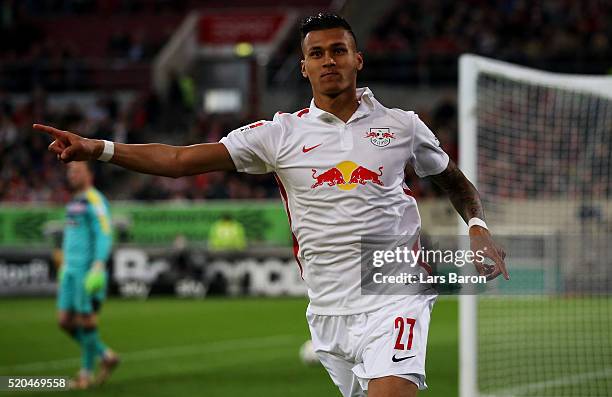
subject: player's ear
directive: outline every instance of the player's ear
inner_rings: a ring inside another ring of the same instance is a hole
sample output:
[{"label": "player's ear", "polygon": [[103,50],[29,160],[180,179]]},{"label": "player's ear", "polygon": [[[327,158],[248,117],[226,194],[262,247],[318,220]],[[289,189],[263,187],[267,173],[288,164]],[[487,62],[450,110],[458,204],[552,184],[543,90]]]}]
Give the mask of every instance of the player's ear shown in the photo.
[{"label": "player's ear", "polygon": [[304,78],[306,78],[308,77],[306,72],[305,65],[305,61],[303,58],[300,62],[301,74],[302,74]]},{"label": "player's ear", "polygon": [[358,52],[356,53],[357,65],[357,70],[359,71],[363,69],[363,56],[362,52]]}]

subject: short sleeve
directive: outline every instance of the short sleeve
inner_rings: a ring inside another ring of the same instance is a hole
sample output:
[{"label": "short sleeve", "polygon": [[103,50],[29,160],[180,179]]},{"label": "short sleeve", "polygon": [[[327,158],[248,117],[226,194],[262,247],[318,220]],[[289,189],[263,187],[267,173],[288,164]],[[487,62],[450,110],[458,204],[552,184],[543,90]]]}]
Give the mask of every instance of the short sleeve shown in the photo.
[{"label": "short sleeve", "polygon": [[261,174],[271,172],[276,169],[276,158],[281,137],[282,127],[277,121],[259,121],[252,124],[237,129],[229,133],[227,137],[222,138],[220,141],[227,149],[236,167],[237,171],[253,174]]},{"label": "short sleeve", "polygon": [[412,153],[409,161],[418,176],[422,178],[427,176],[439,174],[447,168],[449,161],[449,157],[440,146],[440,142],[433,133],[419,118],[416,114],[413,114],[414,124],[414,133],[412,149]]}]

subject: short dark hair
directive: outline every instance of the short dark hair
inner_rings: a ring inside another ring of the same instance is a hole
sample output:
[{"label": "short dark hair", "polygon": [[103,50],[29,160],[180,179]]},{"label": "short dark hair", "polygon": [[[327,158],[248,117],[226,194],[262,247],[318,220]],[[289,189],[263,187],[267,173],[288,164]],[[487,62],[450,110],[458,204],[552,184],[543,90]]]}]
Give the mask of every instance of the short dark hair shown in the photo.
[{"label": "short dark hair", "polygon": [[349,23],[344,18],[337,14],[333,13],[320,13],[306,17],[301,21],[300,29],[301,43],[309,32],[313,31],[337,28],[342,28],[348,31],[352,35],[356,46],[357,42],[356,37]]}]

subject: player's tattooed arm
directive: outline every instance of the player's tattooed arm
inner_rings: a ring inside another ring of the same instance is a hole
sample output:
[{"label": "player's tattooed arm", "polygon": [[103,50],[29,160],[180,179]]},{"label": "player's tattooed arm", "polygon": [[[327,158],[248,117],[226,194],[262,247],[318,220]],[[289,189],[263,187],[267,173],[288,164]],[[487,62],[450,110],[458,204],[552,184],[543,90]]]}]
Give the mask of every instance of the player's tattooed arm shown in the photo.
[{"label": "player's tattooed arm", "polygon": [[466,222],[471,218],[476,217],[484,220],[484,210],[478,192],[472,183],[467,179],[463,173],[451,159],[445,170],[439,174],[430,176],[430,179],[447,194],[455,209]]},{"label": "player's tattooed arm", "polygon": [[[469,219],[476,217],[484,220],[484,212],[480,197],[478,192],[474,186],[465,176],[451,159],[446,169],[441,174],[430,176],[434,183],[440,187],[449,197],[456,210],[467,223]],[[469,229],[470,243],[470,247],[473,252],[482,252],[483,256],[492,260],[495,264],[487,264],[482,261],[475,260],[474,264],[479,274],[485,276],[490,280],[502,274],[506,281],[510,279],[504,260],[506,255],[504,249],[493,241],[492,237],[488,230],[480,226],[474,226]]]}]

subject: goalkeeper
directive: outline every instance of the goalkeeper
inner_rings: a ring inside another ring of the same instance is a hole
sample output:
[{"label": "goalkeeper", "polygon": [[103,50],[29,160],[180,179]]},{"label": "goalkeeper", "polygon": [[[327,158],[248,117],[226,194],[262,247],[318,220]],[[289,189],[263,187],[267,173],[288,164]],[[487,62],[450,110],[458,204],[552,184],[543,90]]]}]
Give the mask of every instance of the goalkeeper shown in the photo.
[{"label": "goalkeeper", "polygon": [[[85,389],[95,384],[102,384],[119,362],[119,357],[101,341],[97,327],[97,314],[106,294],[107,276],[105,266],[111,251],[112,239],[108,203],[102,194],[93,187],[93,174],[86,162],[75,162],[68,165],[68,182],[74,193],[66,209],[66,222],[63,241],[63,264],[59,272],[58,283],[58,319],[60,327],[70,335],[81,347],[81,369],[71,384],[75,389]],[[98,357],[101,361],[101,367],[97,378],[92,377]]]}]

